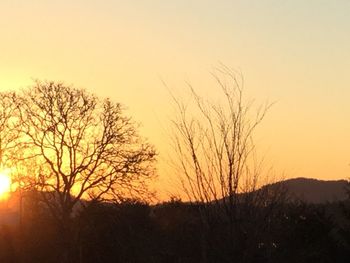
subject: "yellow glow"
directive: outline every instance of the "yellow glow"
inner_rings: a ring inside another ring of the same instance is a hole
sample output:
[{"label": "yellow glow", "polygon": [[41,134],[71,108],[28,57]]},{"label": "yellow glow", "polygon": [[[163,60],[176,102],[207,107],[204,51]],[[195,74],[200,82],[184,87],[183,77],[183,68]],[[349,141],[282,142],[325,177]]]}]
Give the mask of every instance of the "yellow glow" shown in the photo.
[{"label": "yellow glow", "polygon": [[10,173],[6,170],[2,170],[4,171],[0,171],[0,198],[4,198],[9,191],[10,191],[11,187],[11,180],[9,174]]}]

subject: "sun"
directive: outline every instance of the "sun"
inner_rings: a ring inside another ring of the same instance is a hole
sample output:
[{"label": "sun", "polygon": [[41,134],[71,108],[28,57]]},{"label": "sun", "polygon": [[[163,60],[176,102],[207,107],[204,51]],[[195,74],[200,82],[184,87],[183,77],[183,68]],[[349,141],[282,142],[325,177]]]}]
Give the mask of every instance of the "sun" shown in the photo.
[{"label": "sun", "polygon": [[7,194],[9,191],[10,193],[11,185],[11,179],[9,175],[8,171],[4,170],[6,171],[0,171],[0,198]]}]

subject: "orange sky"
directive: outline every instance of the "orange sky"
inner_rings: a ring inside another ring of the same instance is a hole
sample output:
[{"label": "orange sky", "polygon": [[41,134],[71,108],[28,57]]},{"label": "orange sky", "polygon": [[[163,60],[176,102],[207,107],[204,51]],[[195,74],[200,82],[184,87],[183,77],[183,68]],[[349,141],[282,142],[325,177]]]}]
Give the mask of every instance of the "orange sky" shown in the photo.
[{"label": "orange sky", "polygon": [[164,192],[169,191],[168,186],[174,179],[165,163],[168,150],[167,126],[171,111],[169,94],[160,80],[164,79],[175,94],[183,94],[188,80],[204,95],[216,94],[217,88],[211,83],[210,70],[220,61],[229,66],[241,70],[244,75],[249,96],[259,101],[276,101],[259,130],[257,140],[260,151],[278,173],[284,173],[286,177],[304,176],[325,179],[349,178],[350,172],[350,108],[349,104],[350,92],[350,16],[350,2],[344,0],[334,1],[296,1],[242,1],[223,0],[131,1],[93,0],[32,1],[4,0],[0,4],[0,89],[16,89],[30,85],[33,78],[63,81],[68,84],[86,88],[102,97],[108,96],[127,105],[129,114],[142,124],[142,133],[157,147],[160,154],[158,187]]}]

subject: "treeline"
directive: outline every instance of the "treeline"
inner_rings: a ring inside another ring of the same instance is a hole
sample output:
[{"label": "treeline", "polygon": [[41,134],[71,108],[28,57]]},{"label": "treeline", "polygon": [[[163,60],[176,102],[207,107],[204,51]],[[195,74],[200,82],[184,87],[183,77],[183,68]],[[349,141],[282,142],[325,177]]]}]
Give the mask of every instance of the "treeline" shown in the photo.
[{"label": "treeline", "polygon": [[[314,205],[298,202],[280,204],[271,211],[271,207],[255,207],[254,213],[244,213],[241,208],[240,220],[231,225],[224,216],[217,216],[217,205],[190,204],[175,200],[156,205],[151,205],[137,201],[126,201],[119,204],[104,202],[93,202],[81,213],[72,219],[73,226],[69,238],[69,262],[210,262],[348,262],[350,254],[350,210],[348,201],[338,203]],[[26,214],[22,225],[14,227],[4,225],[0,230],[0,262],[60,262],[62,247],[60,231],[43,207],[37,208]],[[206,219],[207,226],[203,227],[203,207],[209,215]],[[234,230],[234,235],[229,234]]]}]

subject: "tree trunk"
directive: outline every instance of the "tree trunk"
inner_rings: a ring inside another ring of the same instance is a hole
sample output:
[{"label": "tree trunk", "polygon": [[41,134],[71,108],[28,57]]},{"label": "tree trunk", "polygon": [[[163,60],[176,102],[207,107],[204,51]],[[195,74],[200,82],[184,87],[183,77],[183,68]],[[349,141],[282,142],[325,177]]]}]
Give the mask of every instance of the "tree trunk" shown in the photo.
[{"label": "tree trunk", "polygon": [[73,229],[72,228],[72,220],[70,216],[71,214],[71,209],[67,209],[67,210],[63,212],[62,218],[62,222],[60,224],[58,228],[59,234],[58,232],[59,238],[59,240],[60,244],[59,244],[61,251],[61,258],[60,262],[63,263],[73,263],[73,259],[72,250],[73,246],[72,233]]}]

